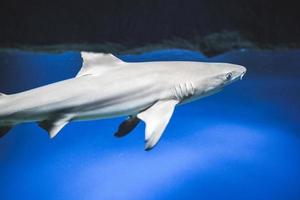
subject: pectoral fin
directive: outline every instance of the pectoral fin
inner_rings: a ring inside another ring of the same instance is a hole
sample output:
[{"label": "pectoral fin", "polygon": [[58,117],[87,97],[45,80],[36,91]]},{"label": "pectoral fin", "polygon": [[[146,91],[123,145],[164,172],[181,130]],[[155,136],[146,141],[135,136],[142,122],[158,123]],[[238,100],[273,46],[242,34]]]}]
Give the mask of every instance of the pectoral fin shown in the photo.
[{"label": "pectoral fin", "polygon": [[140,119],[135,116],[131,116],[129,117],[121,123],[119,127],[117,132],[114,135],[117,137],[121,137],[125,136],[131,132],[138,124],[140,121]]},{"label": "pectoral fin", "polygon": [[47,131],[51,139],[55,137],[58,133],[65,125],[69,123],[72,117],[70,116],[62,116],[62,117],[54,119],[51,119],[39,122],[39,126]]},{"label": "pectoral fin", "polygon": [[145,142],[146,142],[145,146],[145,150],[150,150],[157,144],[163,133],[173,113],[175,107],[179,102],[176,100],[161,100],[157,102],[152,106],[146,110],[138,114],[138,117],[146,123]]}]

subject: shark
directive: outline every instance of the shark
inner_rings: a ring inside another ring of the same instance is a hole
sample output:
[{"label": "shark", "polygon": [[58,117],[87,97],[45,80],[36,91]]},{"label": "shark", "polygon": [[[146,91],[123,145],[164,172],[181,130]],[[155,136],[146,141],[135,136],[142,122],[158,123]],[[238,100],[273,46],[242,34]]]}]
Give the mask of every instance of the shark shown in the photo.
[{"label": "shark", "polygon": [[194,101],[221,91],[224,87],[242,78],[246,72],[246,68],[239,65],[227,63],[219,63],[180,61],[125,62],[111,54],[88,52],[81,51],[82,66],[77,75],[73,78],[61,81],[15,94],[6,94],[0,93],[0,137],[4,136],[16,125],[28,122],[37,122],[41,128],[45,129],[51,138],[55,137],[65,125],[74,121],[83,121],[126,116],[125,120],[120,124],[115,134],[116,137],[123,137],[130,133],[142,120],[145,124],[145,150],[150,150],[158,143],[170,120],[176,106]]}]

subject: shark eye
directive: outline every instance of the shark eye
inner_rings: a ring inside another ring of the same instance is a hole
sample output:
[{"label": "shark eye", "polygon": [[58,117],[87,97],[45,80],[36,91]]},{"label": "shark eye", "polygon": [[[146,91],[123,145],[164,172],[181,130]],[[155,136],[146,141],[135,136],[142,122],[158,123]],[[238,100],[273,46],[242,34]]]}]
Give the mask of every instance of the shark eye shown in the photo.
[{"label": "shark eye", "polygon": [[232,76],[232,73],[228,73],[226,76],[226,80],[228,81],[231,80]]}]

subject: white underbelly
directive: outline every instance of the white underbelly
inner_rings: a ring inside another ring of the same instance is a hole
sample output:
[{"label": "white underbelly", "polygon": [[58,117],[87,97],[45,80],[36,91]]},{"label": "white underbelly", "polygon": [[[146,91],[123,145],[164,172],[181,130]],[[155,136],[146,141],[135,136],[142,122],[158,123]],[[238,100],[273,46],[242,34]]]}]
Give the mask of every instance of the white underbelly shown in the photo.
[{"label": "white underbelly", "polygon": [[83,107],[81,110],[77,110],[74,114],[74,116],[73,120],[77,121],[86,120],[96,119],[111,118],[115,117],[133,115],[138,113],[141,111],[146,109],[157,101],[158,99],[153,95],[154,96],[149,96],[144,98],[138,99],[133,99],[129,101],[117,102],[114,103],[106,106],[100,105],[99,106],[95,105],[92,109]]},{"label": "white underbelly", "polygon": [[108,118],[136,114],[142,110],[146,109],[158,100],[165,97],[168,92],[165,91],[161,84],[154,84],[151,82],[142,82],[133,86],[133,84],[128,82],[122,82],[122,88],[120,88],[120,84],[115,84],[115,82],[110,82],[109,86],[103,86],[99,87],[100,83],[90,81],[86,87],[84,84],[85,82],[76,83],[79,89],[69,90],[64,89],[65,87],[69,88],[69,85],[63,85],[62,89],[60,85],[47,89],[47,87],[34,90],[24,93],[15,95],[7,102],[7,106],[3,106],[3,116],[0,116],[5,120],[17,123],[33,121],[40,121],[58,117],[61,115],[73,115],[72,120],[84,120]]}]

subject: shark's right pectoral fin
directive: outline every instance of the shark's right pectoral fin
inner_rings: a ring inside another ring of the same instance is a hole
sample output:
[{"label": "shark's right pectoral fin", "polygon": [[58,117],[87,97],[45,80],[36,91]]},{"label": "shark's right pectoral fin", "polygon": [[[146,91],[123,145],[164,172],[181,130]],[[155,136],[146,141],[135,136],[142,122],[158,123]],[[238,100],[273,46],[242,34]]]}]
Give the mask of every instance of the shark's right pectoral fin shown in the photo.
[{"label": "shark's right pectoral fin", "polygon": [[145,140],[146,144],[145,145],[145,150],[150,150],[157,144],[163,133],[173,113],[175,107],[179,102],[176,100],[161,100],[157,102],[152,106],[146,110],[138,114],[138,118],[139,118],[144,121],[146,125]]},{"label": "shark's right pectoral fin", "polygon": [[140,121],[140,119],[135,115],[129,117],[121,123],[119,127],[117,132],[114,135],[114,136],[119,137],[123,137],[130,133],[138,124]]},{"label": "shark's right pectoral fin", "polygon": [[47,131],[50,137],[50,138],[54,138],[63,127],[69,123],[72,118],[71,116],[61,116],[63,117],[58,117],[60,118],[46,120],[39,122],[39,126]]}]

